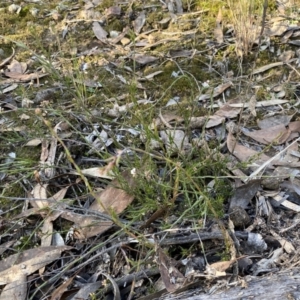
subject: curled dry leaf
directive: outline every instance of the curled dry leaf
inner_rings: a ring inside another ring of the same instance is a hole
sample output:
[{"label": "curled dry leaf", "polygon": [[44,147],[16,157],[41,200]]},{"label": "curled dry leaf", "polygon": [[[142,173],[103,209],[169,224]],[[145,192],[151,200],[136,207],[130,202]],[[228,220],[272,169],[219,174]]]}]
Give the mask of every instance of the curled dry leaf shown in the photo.
[{"label": "curled dry leaf", "polygon": [[[106,166],[102,167],[97,167],[86,169],[81,170],[81,174],[86,175],[84,176],[89,176],[101,178],[113,179],[115,176],[113,170],[118,164],[119,158],[121,158],[117,155],[115,156],[114,156],[112,161],[109,162]],[[79,175],[78,172],[75,172],[73,173]]]},{"label": "curled dry leaf", "polygon": [[48,184],[42,184],[38,183],[33,189],[31,193],[34,199],[37,199],[35,200],[30,200],[30,204],[35,208],[42,209],[49,206],[49,204],[47,200],[47,188]]}]

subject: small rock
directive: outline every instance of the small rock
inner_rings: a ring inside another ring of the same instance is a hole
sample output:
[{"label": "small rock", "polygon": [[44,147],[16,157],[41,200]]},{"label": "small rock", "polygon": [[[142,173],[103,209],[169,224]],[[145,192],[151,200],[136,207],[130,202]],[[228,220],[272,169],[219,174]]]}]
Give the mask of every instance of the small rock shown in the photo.
[{"label": "small rock", "polygon": [[245,210],[241,207],[239,206],[235,206],[231,208],[230,207],[229,214],[230,218],[233,223],[235,227],[241,228],[245,228],[246,227],[250,224],[251,220],[249,216]]},{"label": "small rock", "polygon": [[279,188],[280,182],[278,178],[272,177],[267,177],[269,178],[264,178],[261,183],[261,184],[265,189],[274,190],[278,190]]}]

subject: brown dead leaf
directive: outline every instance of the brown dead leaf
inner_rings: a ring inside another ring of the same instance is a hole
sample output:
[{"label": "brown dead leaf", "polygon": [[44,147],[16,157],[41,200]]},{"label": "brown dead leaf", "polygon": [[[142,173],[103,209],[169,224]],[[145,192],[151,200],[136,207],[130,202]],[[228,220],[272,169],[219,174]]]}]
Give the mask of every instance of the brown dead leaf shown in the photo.
[{"label": "brown dead leaf", "polygon": [[68,287],[73,281],[76,275],[75,275],[71,277],[62,284],[52,292],[50,300],[60,300],[64,292],[67,291]]},{"label": "brown dead leaf", "polygon": [[225,271],[237,260],[234,260],[230,261],[218,262],[211,265],[207,264],[205,272],[208,276],[212,276],[213,278],[218,277],[225,276],[227,275]]},{"label": "brown dead leaf", "polygon": [[12,255],[5,259],[0,262],[0,284],[2,285],[10,283],[20,276],[24,275],[27,276],[55,260],[59,258],[62,252],[66,250],[72,249],[72,247],[64,246],[52,246],[48,247],[41,247],[35,248],[19,253]]},{"label": "brown dead leaf", "polygon": [[239,107],[233,107],[232,104],[235,104],[240,103],[241,105],[241,99],[238,97],[235,98],[230,100],[218,110],[216,111],[214,115],[231,119],[236,117],[240,114],[241,110],[241,108]]},{"label": "brown dead leaf", "polygon": [[291,131],[292,132],[296,132],[300,133],[300,121],[296,121],[289,123],[288,126]]},{"label": "brown dead leaf", "polygon": [[57,201],[58,202],[64,199],[66,193],[69,187],[70,186],[63,188],[51,197],[47,198],[47,190],[48,184],[44,184],[38,183],[33,189],[31,193],[34,199],[37,199],[35,200],[30,200],[30,204],[35,208],[39,209],[43,209],[50,206],[57,205]]},{"label": "brown dead leaf", "polygon": [[201,101],[213,98],[218,96],[224,92],[227,89],[233,85],[232,82],[227,82],[225,83],[220,85],[215,88],[214,89],[212,92],[208,93],[205,94],[200,96],[198,100]]},{"label": "brown dead leaf", "polygon": [[214,116],[210,116],[205,128],[209,128],[217,126],[223,123],[224,121],[225,123],[225,117],[220,116],[216,115],[212,115]]},{"label": "brown dead leaf", "polygon": [[[274,115],[276,116],[269,117],[262,120],[258,120],[257,124],[260,129],[264,129],[273,127],[274,126],[282,124],[282,125],[287,126],[290,122],[293,116],[293,115],[288,116],[286,115]],[[296,130],[292,130],[291,126],[289,126],[292,132]],[[293,121],[292,123],[294,123]]]},{"label": "brown dead leaf", "polygon": [[179,271],[175,266],[175,265],[171,260],[157,244],[157,247],[156,252],[158,257],[157,262],[159,266],[161,277],[166,288],[168,292],[172,293],[183,286],[184,281],[185,277]]},{"label": "brown dead leaf", "polygon": [[[133,200],[134,196],[129,194],[122,189],[118,181],[115,180],[101,192],[95,192],[96,199],[90,207],[90,211],[91,210],[104,214],[103,217],[80,215],[72,212],[66,211],[61,214],[61,217],[71,221],[76,224],[76,231],[74,237],[82,240],[102,233],[109,229],[114,224],[110,219],[105,217],[105,214],[109,213],[113,211],[115,214],[119,214],[123,212]],[[127,183],[129,190],[133,188],[135,184],[134,178],[129,171],[125,171],[121,174]]]},{"label": "brown dead leaf", "polygon": [[[271,160],[269,159],[271,158],[264,154],[248,148],[238,143],[234,137],[231,133],[228,133],[227,140],[227,146],[229,151],[242,162],[250,162],[251,160],[251,166],[250,164],[251,169],[255,169],[262,165],[265,162]],[[272,167],[271,163],[268,167]]]},{"label": "brown dead leaf", "polygon": [[27,68],[27,64],[23,62],[23,63],[18,62],[20,61],[14,60],[7,66],[7,67],[9,71],[9,72],[13,72],[23,74],[26,72]]},{"label": "brown dead leaf", "polygon": [[[113,179],[115,176],[113,169],[117,166],[119,158],[119,156],[117,155],[115,156],[114,156],[112,161],[109,162],[106,166],[102,167],[97,167],[86,169],[81,170],[81,173],[86,176],[89,176],[101,178]],[[73,173],[79,175],[77,174],[79,173],[75,172]]]},{"label": "brown dead leaf", "polygon": [[[134,200],[134,196],[129,194],[124,190],[123,190],[117,180],[113,180],[102,192],[95,193],[96,199],[90,207],[91,210],[95,210],[101,212],[110,212],[111,210],[118,214],[122,213],[127,206]],[[124,171],[121,175],[130,189],[134,188],[135,182],[133,177],[129,171]]]},{"label": "brown dead leaf", "polygon": [[14,72],[10,72],[6,71],[5,73],[4,71],[4,75],[12,79],[16,82],[26,82],[37,79],[47,76],[49,74],[43,73],[39,73],[23,74]]},{"label": "brown dead leaf", "polygon": [[[274,62],[276,63],[271,63],[267,65],[260,67],[254,70],[252,74],[254,75],[257,74],[264,72],[272,68],[284,65],[284,63],[282,62]],[[297,60],[298,59],[295,58],[288,60],[287,63],[291,63]]]},{"label": "brown dead leaf", "polygon": [[288,27],[288,23],[285,17],[274,17],[269,21],[268,22],[269,26],[267,26],[264,30],[264,34],[265,34],[270,37],[273,36],[280,36],[286,32],[289,26]]},{"label": "brown dead leaf", "polygon": [[[169,128],[170,128],[174,127],[169,123],[171,122],[176,124],[174,125],[176,125],[183,122],[184,120],[183,118],[172,113],[166,113],[162,114],[160,110],[159,116],[154,122],[154,124],[152,124],[152,128],[159,128],[164,126],[162,125],[164,125]],[[174,121],[176,122],[173,122]]]},{"label": "brown dead leaf", "polygon": [[264,129],[259,130],[255,130],[251,132],[243,132],[244,135],[248,136],[257,141],[263,144],[267,145],[271,143],[278,145],[285,143],[288,139],[291,133],[291,130],[283,125],[279,125]]},{"label": "brown dead leaf", "polygon": [[45,184],[43,185],[39,183],[37,184],[36,184],[31,193],[34,199],[37,199],[35,200],[30,200],[30,204],[35,208],[41,209],[49,206],[49,204],[47,200],[47,188],[48,184]]},{"label": "brown dead leaf", "polygon": [[75,223],[76,224],[75,228],[74,237],[75,239],[84,240],[91,237],[101,234],[110,229],[113,224],[113,222],[112,221],[108,219],[103,217],[104,218],[93,216],[83,215],[79,214],[69,211],[63,211],[61,215],[61,217],[65,219]]},{"label": "brown dead leaf", "polygon": [[232,264],[236,262],[236,259],[228,261],[222,261],[211,264],[210,267],[214,269],[219,272],[223,272],[225,271],[232,266]]},{"label": "brown dead leaf", "polygon": [[18,275],[16,274],[14,281],[7,284],[2,291],[0,296],[0,300],[5,300],[9,299],[18,300],[24,300],[26,299],[27,291],[27,276],[24,274],[20,274]]}]

